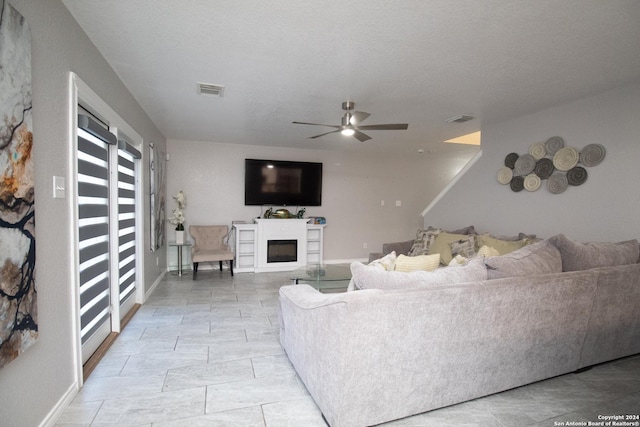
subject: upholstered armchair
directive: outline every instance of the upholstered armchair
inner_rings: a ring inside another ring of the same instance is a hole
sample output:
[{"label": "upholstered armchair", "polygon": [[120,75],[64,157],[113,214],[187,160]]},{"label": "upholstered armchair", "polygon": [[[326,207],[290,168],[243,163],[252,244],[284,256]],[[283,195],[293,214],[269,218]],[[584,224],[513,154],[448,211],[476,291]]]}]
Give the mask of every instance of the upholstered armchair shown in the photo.
[{"label": "upholstered armchair", "polygon": [[233,275],[233,266],[234,254],[227,244],[229,233],[229,228],[225,225],[213,225],[211,226],[189,226],[189,232],[194,240],[194,244],[191,249],[192,260],[193,264],[193,277],[195,280],[199,262],[213,262],[218,261],[222,272],[222,261],[229,261],[229,268],[232,277]]}]

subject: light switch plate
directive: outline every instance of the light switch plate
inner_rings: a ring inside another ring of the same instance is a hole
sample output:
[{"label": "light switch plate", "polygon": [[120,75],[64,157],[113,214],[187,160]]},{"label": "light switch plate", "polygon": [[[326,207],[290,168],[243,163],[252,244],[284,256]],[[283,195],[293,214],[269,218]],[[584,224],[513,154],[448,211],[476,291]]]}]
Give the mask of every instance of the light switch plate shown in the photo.
[{"label": "light switch plate", "polygon": [[55,176],[53,178],[53,198],[65,198],[66,196],[66,188],[65,177]]}]

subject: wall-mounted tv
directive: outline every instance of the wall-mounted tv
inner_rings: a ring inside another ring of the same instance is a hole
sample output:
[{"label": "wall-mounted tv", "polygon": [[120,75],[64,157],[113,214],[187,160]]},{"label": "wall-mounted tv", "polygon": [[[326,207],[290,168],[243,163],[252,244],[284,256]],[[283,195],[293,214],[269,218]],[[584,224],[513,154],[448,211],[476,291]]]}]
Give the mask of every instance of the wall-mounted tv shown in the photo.
[{"label": "wall-mounted tv", "polygon": [[321,206],[322,192],[322,163],[252,159],[245,159],[245,205],[305,206]]}]

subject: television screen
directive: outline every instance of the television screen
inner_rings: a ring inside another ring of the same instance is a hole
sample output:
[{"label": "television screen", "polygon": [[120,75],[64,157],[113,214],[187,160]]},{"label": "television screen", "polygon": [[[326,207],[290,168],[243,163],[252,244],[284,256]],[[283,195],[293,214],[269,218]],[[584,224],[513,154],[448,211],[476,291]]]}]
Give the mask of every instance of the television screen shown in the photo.
[{"label": "television screen", "polygon": [[320,206],[322,193],[322,163],[265,160],[259,159],[245,159],[245,205],[309,206]]}]

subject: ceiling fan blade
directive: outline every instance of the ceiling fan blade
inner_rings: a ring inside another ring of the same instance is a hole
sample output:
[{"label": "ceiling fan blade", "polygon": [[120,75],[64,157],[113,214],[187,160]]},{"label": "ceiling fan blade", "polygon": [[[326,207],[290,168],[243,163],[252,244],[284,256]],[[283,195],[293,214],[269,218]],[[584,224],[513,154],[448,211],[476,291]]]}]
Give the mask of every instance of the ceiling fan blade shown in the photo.
[{"label": "ceiling fan blade", "polygon": [[372,138],[369,136],[357,130],[355,130],[355,132],[353,136],[361,142],[367,141],[368,140]]},{"label": "ceiling fan blade", "polygon": [[313,125],[320,126],[325,126],[338,129],[342,126],[337,125],[333,125],[325,124],[314,123],[302,122],[294,121],[293,124]]},{"label": "ceiling fan blade", "polygon": [[321,134],[309,137],[308,139],[313,139],[317,138],[330,134],[338,132],[340,132],[340,129],[332,131],[331,131]]},{"label": "ceiling fan blade", "polygon": [[376,125],[372,125],[358,126],[358,129],[365,130],[405,130],[408,128],[408,124],[380,124]]},{"label": "ceiling fan blade", "polygon": [[370,115],[370,113],[358,111],[354,111],[352,114],[351,119],[351,123],[352,125],[356,125],[367,119]]}]

